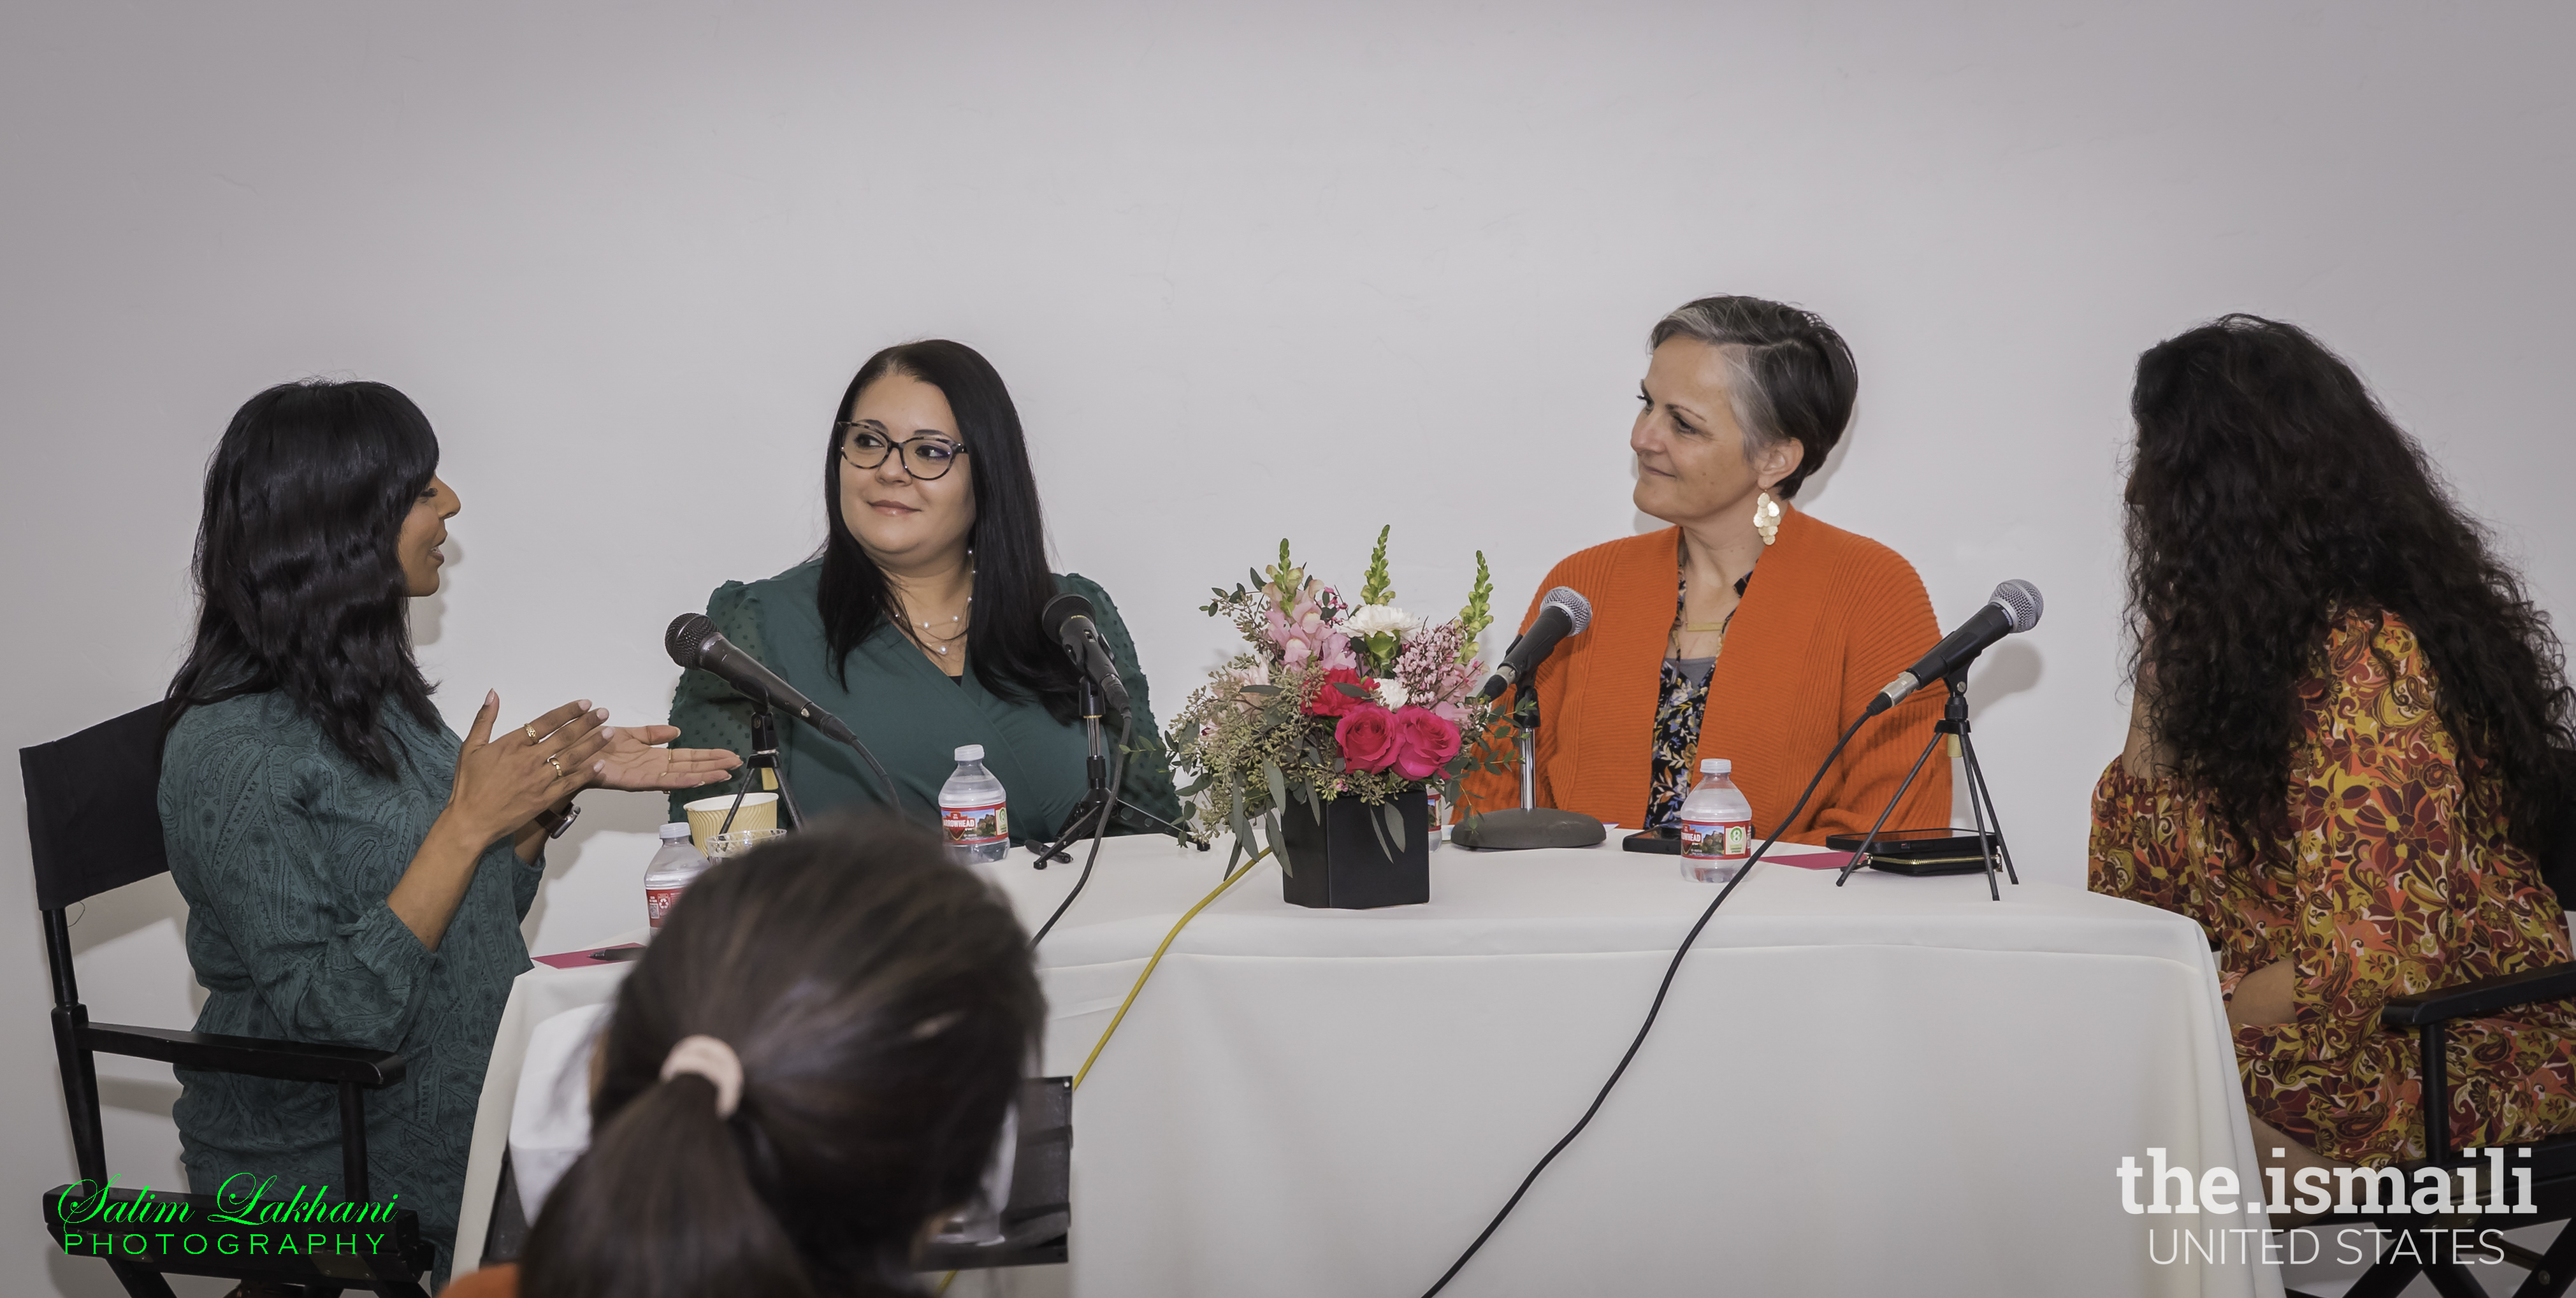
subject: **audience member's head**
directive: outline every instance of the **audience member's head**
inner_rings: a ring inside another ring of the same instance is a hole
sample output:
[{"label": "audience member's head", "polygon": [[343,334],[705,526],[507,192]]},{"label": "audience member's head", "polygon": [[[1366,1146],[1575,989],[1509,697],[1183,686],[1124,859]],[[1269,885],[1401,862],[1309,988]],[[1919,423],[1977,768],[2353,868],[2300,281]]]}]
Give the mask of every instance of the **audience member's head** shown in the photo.
[{"label": "audience member's head", "polygon": [[2301,328],[2257,317],[2233,314],[2160,343],[2139,358],[2132,400],[2137,442],[2125,498],[2130,594],[2154,729],[2188,774],[2211,791],[2238,831],[2276,837],[2300,709],[2297,691],[2333,617],[2395,613],[2414,631],[2440,681],[2439,713],[2470,767],[2499,786],[2516,841],[2535,849],[2563,794],[2572,705],[2557,638],[2478,523],[2452,500],[2417,442],[2394,423],[2349,366]]},{"label": "audience member's head", "polygon": [[854,1295],[906,1291],[907,1261],[926,1224],[975,1195],[1042,1027],[1043,1006],[1024,932],[1006,903],[975,875],[945,861],[934,839],[887,819],[829,821],[709,869],[688,890],[621,991],[598,1053],[592,1146],[548,1197],[523,1254],[520,1292],[532,1298],[708,1298],[717,1295]]}]

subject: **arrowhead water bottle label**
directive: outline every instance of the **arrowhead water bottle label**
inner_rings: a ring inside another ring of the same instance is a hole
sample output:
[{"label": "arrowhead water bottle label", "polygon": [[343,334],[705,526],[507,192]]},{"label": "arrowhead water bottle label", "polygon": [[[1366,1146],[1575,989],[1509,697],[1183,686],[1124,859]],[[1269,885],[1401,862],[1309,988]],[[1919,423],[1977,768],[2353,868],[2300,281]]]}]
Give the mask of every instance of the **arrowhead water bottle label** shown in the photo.
[{"label": "arrowhead water bottle label", "polygon": [[973,847],[1006,841],[1008,837],[1006,804],[996,803],[983,806],[941,807],[944,836],[951,846]]},{"label": "arrowhead water bottle label", "polygon": [[1681,854],[1686,858],[1704,860],[1739,860],[1750,855],[1752,828],[1750,820],[1686,820],[1681,825]]}]

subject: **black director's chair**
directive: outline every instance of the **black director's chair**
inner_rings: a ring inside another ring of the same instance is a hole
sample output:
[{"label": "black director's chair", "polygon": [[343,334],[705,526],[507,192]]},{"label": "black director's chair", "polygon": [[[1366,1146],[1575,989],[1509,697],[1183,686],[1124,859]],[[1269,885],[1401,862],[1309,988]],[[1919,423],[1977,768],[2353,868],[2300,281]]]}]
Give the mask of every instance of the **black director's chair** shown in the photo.
[{"label": "black director's chair", "polygon": [[[2445,1298],[2488,1298],[2471,1268],[2456,1262],[2453,1231],[2509,1230],[2576,1220],[2576,1132],[2505,1148],[2508,1174],[2528,1169],[2536,1213],[2456,1214],[2445,1218],[2368,1212],[2331,1214],[2311,1224],[2310,1229],[2366,1224],[2383,1232],[2378,1260],[2346,1293],[2346,1298],[2396,1298],[2421,1275]],[[2391,999],[2381,1013],[2384,1028],[2417,1034],[2424,1114],[2437,1115],[2450,1112],[2445,1050],[2447,1025],[2457,1020],[2481,1018],[2522,1006],[2576,998],[2576,964],[2565,964]],[[2514,1298],[2558,1298],[2576,1282],[2576,1227],[2563,1227],[2544,1253],[2504,1242],[2505,1261],[2528,1271]],[[2576,802],[2562,808],[2542,864],[2543,879],[2562,901],[2576,896]],[[2448,1123],[2429,1119],[2426,1128],[2426,1158],[2420,1166],[2480,1169],[2482,1183],[2493,1165],[2487,1158],[2469,1159],[2448,1148]],[[2466,1256],[2482,1257],[2493,1251],[2483,1246],[2466,1250]]]},{"label": "black director's chair", "polygon": [[[30,842],[54,1001],[52,1022],[79,1179],[94,1188],[108,1182],[94,1054],[102,1052],[161,1061],[184,1067],[337,1087],[346,1196],[351,1203],[368,1199],[363,1091],[398,1083],[406,1067],[398,1053],[92,1022],[77,995],[66,909],[88,898],[168,871],[157,806],[163,706],[156,703],[52,743],[21,749]],[[299,1285],[318,1298],[356,1289],[396,1298],[428,1298],[418,1279],[434,1262],[410,1209],[353,1236],[365,1252],[318,1251],[285,1255],[239,1247],[243,1230],[209,1222],[217,1207],[214,1197],[155,1192],[153,1201],[187,1206],[189,1225],[155,1224],[126,1228],[94,1220],[64,1221],[64,1189],[44,1195],[45,1227],[58,1248],[69,1233],[84,1240],[83,1251],[101,1257],[135,1298],[173,1298],[165,1273]],[[131,1204],[139,1187],[107,1191],[108,1201]],[[208,1243],[221,1235],[235,1238],[234,1252]],[[325,1226],[336,1242],[348,1229]]]}]

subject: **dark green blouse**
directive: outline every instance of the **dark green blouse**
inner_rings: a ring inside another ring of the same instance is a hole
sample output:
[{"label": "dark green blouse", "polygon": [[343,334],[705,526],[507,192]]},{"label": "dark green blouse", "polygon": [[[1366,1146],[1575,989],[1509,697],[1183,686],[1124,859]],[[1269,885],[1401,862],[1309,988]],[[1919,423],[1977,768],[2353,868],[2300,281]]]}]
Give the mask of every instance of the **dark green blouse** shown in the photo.
[{"label": "dark green blouse", "polygon": [[[710,596],[706,614],[725,636],[849,725],[894,776],[913,819],[935,826],[937,793],[954,770],[957,746],[982,744],[987,768],[1004,784],[1013,843],[1044,841],[1086,791],[1086,738],[1081,722],[1059,723],[1035,699],[1004,699],[987,690],[971,668],[960,679],[949,678],[894,626],[881,625],[847,658],[845,683],[830,670],[818,597],[821,563],[816,559],[758,583],[727,582]],[[1178,820],[1180,808],[1131,638],[1106,590],[1077,574],[1055,575],[1057,590],[1084,595],[1132,696],[1134,720],[1122,799],[1167,820]],[[811,817],[837,808],[878,806],[877,783],[854,753],[789,717],[780,717],[780,763],[801,809]],[[670,716],[682,733],[672,746],[749,752],[749,703],[719,678],[694,668],[683,673]],[[682,804],[715,792],[700,788],[672,795],[672,819],[683,819]],[[1111,833],[1138,833],[1147,827],[1125,815],[1112,820]],[[1104,722],[1106,744],[1116,744],[1115,722]]]},{"label": "dark green blouse", "polygon": [[[440,1276],[449,1269],[466,1161],[490,1049],[515,976],[531,967],[519,927],[534,898],[543,869],[520,861],[505,838],[485,853],[434,953],[391,910],[387,900],[448,800],[461,739],[388,706],[381,725],[401,764],[395,778],[376,777],[350,760],[287,698],[270,692],[189,709],[169,733],[157,803],[174,880],[188,905],[187,946],[195,977],[208,993],[196,1030],[399,1051],[407,1065],[401,1083],[365,1093],[371,1197],[417,1211],[424,1235],[437,1243]],[[183,1094],[174,1109],[192,1192],[212,1195],[235,1173],[276,1178],[268,1198],[288,1200],[300,1184],[343,1197],[335,1093],[325,1086],[178,1068]]]}]

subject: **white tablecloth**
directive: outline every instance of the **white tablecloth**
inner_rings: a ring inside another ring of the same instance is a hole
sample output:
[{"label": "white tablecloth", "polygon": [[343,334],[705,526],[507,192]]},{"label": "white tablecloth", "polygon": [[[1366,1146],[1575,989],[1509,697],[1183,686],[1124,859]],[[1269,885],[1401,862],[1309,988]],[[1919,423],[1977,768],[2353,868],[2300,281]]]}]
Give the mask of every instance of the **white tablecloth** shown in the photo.
[{"label": "white tablecloth", "polygon": [[[1605,1293],[2279,1294],[2271,1267],[2151,1262],[2176,1250],[2171,1231],[2259,1227],[2259,1217],[2129,1215],[2114,1170],[2158,1147],[2173,1165],[2255,1167],[2211,957],[2198,926],[2173,914],[2077,891],[2028,883],[1990,902],[1982,876],[1916,880],[1863,870],[1839,890],[1832,875],[1771,861],[1736,891],[1685,962],[1655,1032],[1609,1103],[1447,1292],[1458,1295]],[[1267,862],[1185,929],[1076,1097],[1071,1288],[1079,1295],[1415,1295],[1434,1280],[1589,1101],[1635,1030],[1667,959],[1713,888],[1681,879],[1672,858],[1615,850],[1434,854],[1432,903],[1360,913],[1289,907]],[[1217,882],[1222,855],[1178,855],[1168,840],[1113,840],[1088,889],[1040,952],[1050,1004],[1046,1070],[1073,1073],[1171,922]],[[506,1011],[477,1123],[458,1255],[476,1257],[530,1033],[548,1017],[608,997],[628,966],[523,974]],[[1061,899],[1076,869],[1029,870],[1021,852],[997,875],[1032,926]]]}]

